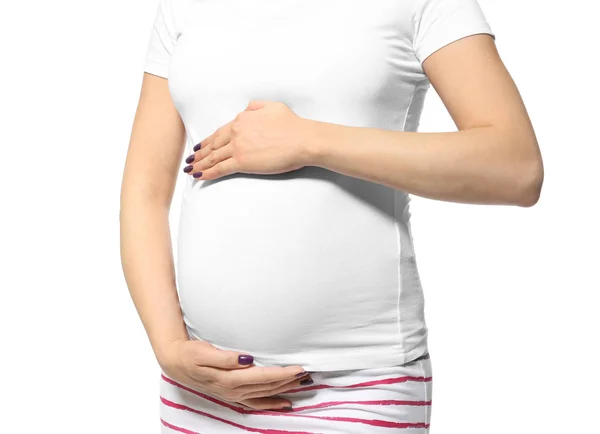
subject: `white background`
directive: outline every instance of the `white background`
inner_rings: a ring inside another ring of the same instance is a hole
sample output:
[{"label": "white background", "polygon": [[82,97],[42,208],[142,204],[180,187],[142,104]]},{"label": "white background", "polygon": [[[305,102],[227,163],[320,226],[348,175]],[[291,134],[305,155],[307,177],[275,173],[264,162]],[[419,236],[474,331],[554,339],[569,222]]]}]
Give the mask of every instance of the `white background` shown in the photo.
[{"label": "white background", "polygon": [[[32,1],[3,3],[0,18],[0,111],[1,181],[0,362],[2,371],[0,432],[8,434],[41,432],[80,433],[159,433],[158,367],[123,279],[119,253],[119,197],[122,171],[142,77],[142,61],[158,1]],[[425,293],[434,386],[432,434],[531,433],[600,433],[597,416],[600,361],[598,350],[600,276],[598,189],[599,119],[598,18],[588,1],[479,0],[497,37],[497,46],[524,99],[538,137],[544,158],[545,180],[540,202],[532,208],[468,205],[412,197],[413,236]],[[450,131],[456,129],[434,89],[430,89],[419,131]],[[172,208],[172,233],[175,238],[181,181]]]}]

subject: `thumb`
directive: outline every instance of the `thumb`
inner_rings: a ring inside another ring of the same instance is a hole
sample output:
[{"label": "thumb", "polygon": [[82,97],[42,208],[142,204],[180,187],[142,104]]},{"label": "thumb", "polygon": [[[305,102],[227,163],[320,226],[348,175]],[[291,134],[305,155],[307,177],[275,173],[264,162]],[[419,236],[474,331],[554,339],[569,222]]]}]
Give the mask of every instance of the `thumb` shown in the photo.
[{"label": "thumb", "polygon": [[198,365],[227,369],[237,369],[247,367],[253,364],[254,360],[253,356],[240,352],[226,350],[222,350],[205,341],[191,340],[189,344],[194,346],[193,351],[195,355],[195,360]]},{"label": "thumb", "polygon": [[262,100],[253,100],[247,105],[246,110],[255,110],[263,108],[267,103],[268,105],[268,101]]}]

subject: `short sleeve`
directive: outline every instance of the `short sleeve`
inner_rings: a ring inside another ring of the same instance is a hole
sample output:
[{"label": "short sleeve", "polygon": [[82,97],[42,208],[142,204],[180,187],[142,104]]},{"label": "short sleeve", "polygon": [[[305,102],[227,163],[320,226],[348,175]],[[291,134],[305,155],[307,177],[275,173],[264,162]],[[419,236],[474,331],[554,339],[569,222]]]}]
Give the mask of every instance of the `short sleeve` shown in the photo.
[{"label": "short sleeve", "polygon": [[433,53],[443,47],[455,41],[470,35],[485,33],[491,35],[495,41],[495,36],[477,0],[417,0],[417,5],[413,19],[414,25],[413,49],[416,56],[421,64]]},{"label": "short sleeve", "polygon": [[151,31],[144,62],[144,71],[161,77],[168,78],[168,73],[171,54],[176,41],[176,29],[171,0],[159,0],[158,6]]}]

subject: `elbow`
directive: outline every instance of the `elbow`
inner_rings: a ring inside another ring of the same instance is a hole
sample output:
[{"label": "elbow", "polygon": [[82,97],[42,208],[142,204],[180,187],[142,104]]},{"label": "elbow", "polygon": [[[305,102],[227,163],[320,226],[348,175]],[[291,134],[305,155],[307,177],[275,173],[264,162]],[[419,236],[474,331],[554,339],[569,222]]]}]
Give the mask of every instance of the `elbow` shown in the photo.
[{"label": "elbow", "polygon": [[519,183],[518,181],[519,186],[515,189],[517,194],[515,198],[514,205],[527,208],[535,205],[539,200],[541,193],[544,177],[544,171],[541,158],[537,158],[534,162],[529,164],[527,169],[522,169],[518,175]]}]

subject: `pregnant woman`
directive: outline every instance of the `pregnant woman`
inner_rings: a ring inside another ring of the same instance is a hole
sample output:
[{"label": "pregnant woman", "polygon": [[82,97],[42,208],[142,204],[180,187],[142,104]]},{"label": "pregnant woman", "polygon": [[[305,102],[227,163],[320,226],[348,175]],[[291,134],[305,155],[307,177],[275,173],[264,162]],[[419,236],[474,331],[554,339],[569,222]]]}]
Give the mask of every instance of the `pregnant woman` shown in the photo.
[{"label": "pregnant woman", "polygon": [[[142,88],[131,136],[121,191],[121,255],[127,284],[160,366],[160,420],[163,433],[428,433],[431,413],[432,373],[427,343],[423,291],[417,267],[410,222],[410,194],[445,201],[530,207],[538,201],[544,172],[537,141],[519,92],[496,51],[495,38],[477,0],[160,0],[144,63]],[[445,133],[417,133],[426,92],[434,85],[459,130]],[[168,217],[177,177],[185,177],[176,248],[172,249]],[[467,349],[453,356],[468,357]]]}]

